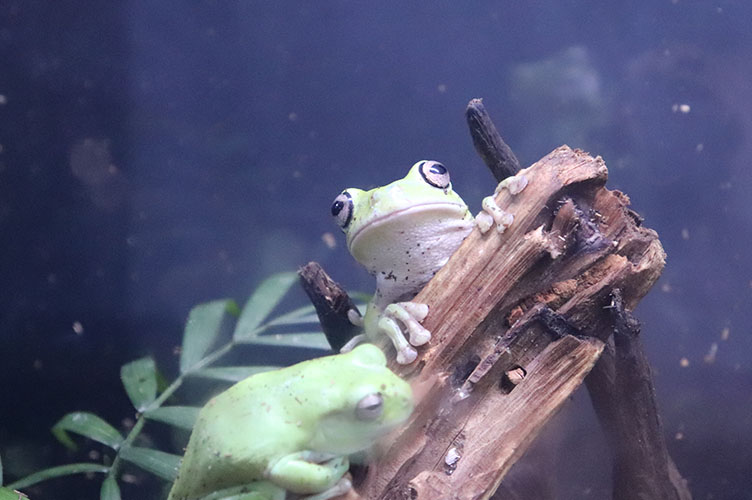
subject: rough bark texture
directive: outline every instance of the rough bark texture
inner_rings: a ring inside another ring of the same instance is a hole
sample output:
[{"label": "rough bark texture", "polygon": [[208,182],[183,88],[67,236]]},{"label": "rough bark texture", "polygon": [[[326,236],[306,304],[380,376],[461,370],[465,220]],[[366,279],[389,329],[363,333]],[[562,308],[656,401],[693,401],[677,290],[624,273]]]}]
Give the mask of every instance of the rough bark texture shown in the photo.
[{"label": "rough bark texture", "polygon": [[310,262],[298,270],[299,277],[301,285],[315,307],[322,329],[325,334],[330,345],[334,351],[338,351],[349,340],[358,333],[358,328],[351,323],[348,318],[348,310],[357,308],[347,293],[339,284],[332,280],[318,263]]},{"label": "rough bark texture", "polygon": [[[593,366],[613,328],[613,317],[608,311],[613,289],[621,289],[625,304],[633,305],[643,296],[661,273],[664,255],[655,233],[638,225],[623,195],[603,188],[608,173],[602,160],[562,146],[523,172],[530,180],[526,189],[513,197],[505,189],[496,196],[497,204],[516,218],[504,234],[474,232],[414,301],[427,303],[431,310],[423,324],[434,334],[431,343],[421,350],[419,359],[410,366],[392,366],[399,374],[410,379],[419,401],[409,424],[391,439],[384,455],[356,489],[361,496],[371,499],[476,499],[489,498],[506,472]],[[513,373],[526,375],[516,386],[510,380]],[[573,337],[571,331],[589,338]]]},{"label": "rough bark texture", "polygon": [[469,101],[466,111],[466,118],[475,149],[491,171],[495,178],[499,181],[516,173],[521,169],[520,163],[509,146],[503,140],[493,123],[480,98]]},{"label": "rough bark texture", "polygon": [[[430,312],[423,324],[434,334],[429,345],[420,348],[418,361],[408,366],[390,365],[398,373],[411,381],[416,397],[416,409],[407,425],[385,441],[381,456],[362,474],[356,474],[355,489],[342,498],[434,500],[451,499],[488,499],[503,477],[561,405],[594,367],[606,345],[611,361],[601,362],[587,384],[614,452],[614,498],[648,498],[685,499],[692,498],[666,450],[658,416],[650,372],[629,312],[654,284],[663,269],[665,256],[655,231],[642,227],[640,217],[629,209],[626,195],[605,189],[607,170],[602,159],[562,146],[523,172],[530,182],[523,192],[513,196],[505,189],[496,196],[497,204],[516,218],[505,233],[473,231],[450,260],[414,300],[429,305]],[[468,121],[477,149],[499,180],[516,171],[514,156],[498,135],[481,103],[476,99],[468,106]],[[616,331],[616,357],[610,337]]]},{"label": "rough bark texture", "polygon": [[622,308],[620,297],[616,293],[612,311],[615,318],[614,336],[608,348],[586,380],[593,404],[610,445],[613,456],[613,498],[617,500],[640,499],[662,499],[687,500],[692,498],[686,483],[679,474],[667,450],[657,406],[650,367],[639,339],[640,327],[636,319]]}]

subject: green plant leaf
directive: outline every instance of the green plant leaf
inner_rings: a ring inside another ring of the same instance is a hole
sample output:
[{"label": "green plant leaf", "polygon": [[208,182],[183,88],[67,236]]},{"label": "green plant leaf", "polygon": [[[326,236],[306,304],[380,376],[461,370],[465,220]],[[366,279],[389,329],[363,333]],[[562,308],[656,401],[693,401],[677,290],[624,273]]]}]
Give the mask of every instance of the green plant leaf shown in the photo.
[{"label": "green plant leaf", "polygon": [[300,347],[327,350],[325,351],[331,351],[331,346],[322,332],[304,332],[302,333],[289,333],[279,334],[261,335],[247,339],[238,340],[239,343],[257,344],[290,347]]},{"label": "green plant leaf", "polygon": [[126,364],[121,367],[121,380],[130,399],[135,408],[140,412],[144,410],[147,406],[155,400],[157,388],[156,374],[156,370],[154,362],[150,357],[145,357]]},{"label": "green plant leaf", "polygon": [[84,436],[108,446],[114,449],[118,449],[124,438],[117,430],[108,423],[96,415],[88,412],[74,412],[64,416],[53,426],[51,430],[54,436],[65,446],[71,450],[76,450],[77,446],[68,433],[71,432]]},{"label": "green plant leaf", "polygon": [[206,368],[191,374],[198,377],[231,382],[237,382],[255,374],[273,370],[280,368],[279,366],[238,366],[234,367],[226,367]]},{"label": "green plant leaf", "polygon": [[222,330],[222,325],[230,310],[238,308],[233,300],[225,299],[201,304],[191,309],[184,331],[180,361],[180,370],[183,374],[201,359],[215,342]]},{"label": "green plant leaf", "polygon": [[75,463],[66,465],[53,467],[36,472],[7,485],[8,489],[20,489],[47,480],[63,476],[81,473],[107,473],[110,469],[102,464],[86,463]]},{"label": "green plant leaf", "polygon": [[2,486],[3,482],[3,475],[2,458],[0,454],[0,486]]},{"label": "green plant leaf", "polygon": [[286,272],[273,275],[263,281],[253,293],[244,306],[239,317],[233,336],[234,339],[246,339],[254,336],[258,333],[256,330],[263,321],[297,280],[297,272]]},{"label": "green plant leaf", "polygon": [[287,313],[285,313],[272,319],[267,324],[267,326],[284,325],[307,324],[311,323],[318,324],[319,322],[315,309],[312,305],[308,305],[296,309]]},{"label": "green plant leaf", "polygon": [[189,430],[192,429],[198,416],[200,408],[196,407],[182,406],[164,406],[147,412],[144,414],[146,418],[156,421],[162,422],[177,427]]},{"label": "green plant leaf", "polygon": [[122,448],[120,452],[120,457],[159,477],[168,481],[174,481],[176,477],[181,458],[180,456],[149,448],[137,447],[129,447]]},{"label": "green plant leaf", "polygon": [[101,487],[100,494],[100,500],[121,500],[120,490],[118,484],[116,480],[113,476],[108,476],[103,482]]},{"label": "green plant leaf", "polygon": [[0,487],[0,500],[21,500],[29,498],[25,494],[11,490],[11,489]]}]

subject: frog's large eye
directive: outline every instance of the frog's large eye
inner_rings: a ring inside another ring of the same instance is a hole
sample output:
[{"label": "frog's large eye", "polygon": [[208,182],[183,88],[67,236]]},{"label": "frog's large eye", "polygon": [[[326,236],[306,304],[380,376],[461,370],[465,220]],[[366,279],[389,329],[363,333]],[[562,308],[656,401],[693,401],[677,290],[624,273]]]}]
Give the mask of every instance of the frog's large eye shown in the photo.
[{"label": "frog's large eye", "polygon": [[340,227],[344,230],[349,224],[352,218],[353,212],[353,203],[351,195],[346,190],[336,197],[331,207],[331,213]]},{"label": "frog's large eye", "polygon": [[355,411],[357,419],[364,421],[374,420],[380,417],[383,411],[383,396],[379,393],[372,393],[362,398],[358,403]]},{"label": "frog's large eye", "polygon": [[419,171],[424,180],[432,186],[442,189],[448,188],[450,184],[450,175],[447,168],[442,164],[436,161],[423,161],[419,167]]}]

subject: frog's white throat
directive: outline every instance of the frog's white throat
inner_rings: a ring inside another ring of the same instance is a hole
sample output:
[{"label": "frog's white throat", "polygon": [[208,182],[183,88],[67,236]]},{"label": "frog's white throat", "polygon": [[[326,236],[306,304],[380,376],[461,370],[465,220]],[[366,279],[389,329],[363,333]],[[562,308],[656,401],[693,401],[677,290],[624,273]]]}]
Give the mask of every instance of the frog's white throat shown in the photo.
[{"label": "frog's white throat", "polygon": [[[442,267],[472,229],[473,223],[465,205],[451,202],[433,202],[413,206],[376,218],[365,225],[349,239],[348,244],[351,254],[377,278],[378,287],[382,293],[386,292],[391,297],[415,293]],[[389,239],[383,235],[390,235]]]}]

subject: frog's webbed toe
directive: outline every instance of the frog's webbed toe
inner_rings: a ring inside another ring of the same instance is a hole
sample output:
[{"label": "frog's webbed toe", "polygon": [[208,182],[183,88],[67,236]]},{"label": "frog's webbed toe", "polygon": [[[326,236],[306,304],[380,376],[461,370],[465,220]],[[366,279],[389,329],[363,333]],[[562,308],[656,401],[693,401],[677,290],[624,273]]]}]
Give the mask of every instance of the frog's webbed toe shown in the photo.
[{"label": "frog's webbed toe", "polygon": [[[420,324],[428,314],[428,305],[411,302],[400,302],[388,305],[378,323],[379,329],[390,338],[397,352],[397,362],[401,364],[410,364],[417,358],[417,351],[411,346],[419,346],[428,342],[432,334]],[[409,337],[409,343],[405,336],[405,331]]]},{"label": "frog's webbed toe", "polygon": [[513,214],[506,212],[497,205],[495,201],[495,196],[503,189],[507,189],[513,196],[522,191],[528,185],[528,179],[524,174],[519,174],[502,180],[497,186],[494,194],[483,199],[482,204],[483,210],[476,217],[476,222],[481,232],[486,233],[495,224],[498,232],[502,233],[513,223],[514,219]]}]

